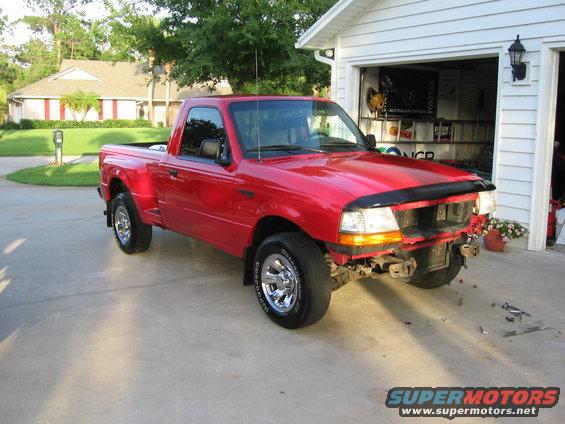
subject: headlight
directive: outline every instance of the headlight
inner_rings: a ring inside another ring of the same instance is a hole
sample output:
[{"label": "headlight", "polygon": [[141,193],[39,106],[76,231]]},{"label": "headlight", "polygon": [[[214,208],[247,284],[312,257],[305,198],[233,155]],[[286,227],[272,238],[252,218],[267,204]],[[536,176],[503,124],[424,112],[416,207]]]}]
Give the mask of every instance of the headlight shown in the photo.
[{"label": "headlight", "polygon": [[393,212],[388,206],[383,208],[377,208],[365,209],[353,212],[343,212],[341,222],[340,231],[346,233],[356,233],[367,234],[392,231],[398,231],[399,227]]},{"label": "headlight", "polygon": [[401,241],[401,235],[398,224],[392,210],[387,206],[382,208],[374,208],[351,212],[343,212],[340,225],[340,244],[359,246],[366,245],[373,245],[387,243],[397,243]]},{"label": "headlight", "polygon": [[476,206],[475,210],[478,215],[483,215],[491,213],[495,211],[496,209],[495,195],[495,191],[484,191],[482,192],[478,192],[479,196],[476,202]]}]

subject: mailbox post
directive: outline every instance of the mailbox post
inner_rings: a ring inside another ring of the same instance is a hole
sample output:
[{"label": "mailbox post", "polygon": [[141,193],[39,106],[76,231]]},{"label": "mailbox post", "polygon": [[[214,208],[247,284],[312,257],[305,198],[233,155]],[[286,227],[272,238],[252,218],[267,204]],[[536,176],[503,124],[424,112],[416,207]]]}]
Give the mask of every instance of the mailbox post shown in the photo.
[{"label": "mailbox post", "polygon": [[56,128],[53,132],[53,142],[55,146],[55,164],[58,165],[62,165],[63,163],[63,155],[62,151],[63,143],[63,134],[62,130]]}]

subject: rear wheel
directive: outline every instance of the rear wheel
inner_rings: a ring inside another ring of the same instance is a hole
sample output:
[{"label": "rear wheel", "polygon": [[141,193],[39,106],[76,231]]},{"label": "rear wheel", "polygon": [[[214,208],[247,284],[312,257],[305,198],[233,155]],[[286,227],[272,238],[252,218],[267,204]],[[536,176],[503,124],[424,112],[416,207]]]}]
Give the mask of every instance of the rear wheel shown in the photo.
[{"label": "rear wheel", "polygon": [[112,202],[112,224],[115,240],[122,251],[129,254],[141,252],[147,250],[151,242],[152,236],[152,227],[142,222],[132,198],[129,193],[121,193],[116,196]]},{"label": "rear wheel", "polygon": [[319,248],[312,240],[305,235],[291,232],[278,234],[268,238],[259,246],[254,263],[254,279],[256,291],[260,305],[272,321],[283,327],[292,329],[313,324],[321,319],[328,309],[331,297],[331,293],[329,269]]}]

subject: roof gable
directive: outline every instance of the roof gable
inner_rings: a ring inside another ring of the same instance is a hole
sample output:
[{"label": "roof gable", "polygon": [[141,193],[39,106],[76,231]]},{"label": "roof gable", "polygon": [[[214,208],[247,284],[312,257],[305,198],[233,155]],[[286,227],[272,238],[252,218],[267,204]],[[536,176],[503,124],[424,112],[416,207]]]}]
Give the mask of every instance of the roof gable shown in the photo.
[{"label": "roof gable", "polygon": [[58,73],[50,77],[48,77],[48,81],[59,80],[72,80],[95,81],[102,81],[98,77],[77,67],[71,68]]},{"label": "roof gable", "polygon": [[300,36],[296,45],[297,48],[312,50],[326,49],[334,47],[334,37],[344,28],[350,23],[362,15],[365,10],[377,0],[340,0],[332,6],[320,19]]}]

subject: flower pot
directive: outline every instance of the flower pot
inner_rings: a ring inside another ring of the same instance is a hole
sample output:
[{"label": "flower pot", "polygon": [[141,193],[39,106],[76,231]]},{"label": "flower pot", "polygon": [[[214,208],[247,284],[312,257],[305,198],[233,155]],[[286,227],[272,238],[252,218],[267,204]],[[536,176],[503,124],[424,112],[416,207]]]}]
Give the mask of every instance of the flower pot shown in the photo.
[{"label": "flower pot", "polygon": [[487,250],[496,252],[500,252],[504,251],[506,243],[504,242],[500,233],[498,230],[489,230],[487,234],[484,238],[484,243]]}]

